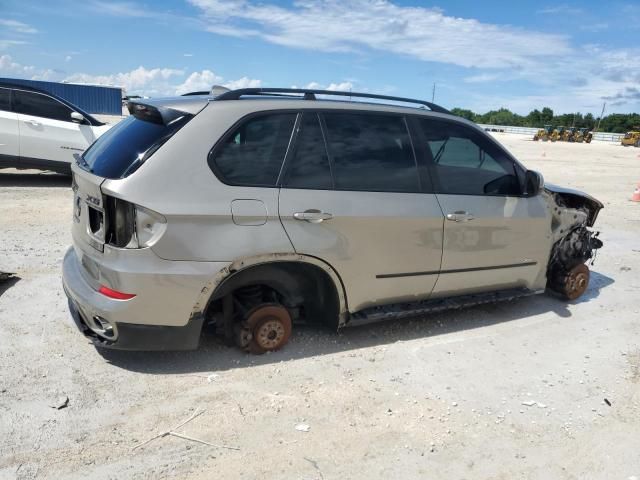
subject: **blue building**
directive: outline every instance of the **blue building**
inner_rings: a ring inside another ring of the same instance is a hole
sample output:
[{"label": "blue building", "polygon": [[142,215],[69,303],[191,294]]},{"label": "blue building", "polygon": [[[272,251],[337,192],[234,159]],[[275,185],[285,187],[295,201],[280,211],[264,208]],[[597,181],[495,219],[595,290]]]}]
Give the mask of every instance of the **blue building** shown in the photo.
[{"label": "blue building", "polygon": [[19,85],[30,86],[56,95],[77,106],[88,113],[94,114],[117,115],[122,115],[122,89],[114,87],[83,85],[22,79],[4,78],[0,78],[0,81],[4,81]]}]

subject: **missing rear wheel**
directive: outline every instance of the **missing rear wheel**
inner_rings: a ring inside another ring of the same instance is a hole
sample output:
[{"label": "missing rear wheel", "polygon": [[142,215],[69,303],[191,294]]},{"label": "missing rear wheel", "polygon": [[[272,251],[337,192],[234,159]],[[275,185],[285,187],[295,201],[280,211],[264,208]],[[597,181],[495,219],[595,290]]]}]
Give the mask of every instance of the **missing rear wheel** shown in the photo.
[{"label": "missing rear wheel", "polygon": [[292,322],[291,317],[287,309],[281,305],[273,304],[263,304],[255,307],[249,313],[246,322],[248,330],[251,332],[251,339],[248,344],[247,349],[252,353],[259,354],[280,349],[287,343],[291,335],[292,329]]}]

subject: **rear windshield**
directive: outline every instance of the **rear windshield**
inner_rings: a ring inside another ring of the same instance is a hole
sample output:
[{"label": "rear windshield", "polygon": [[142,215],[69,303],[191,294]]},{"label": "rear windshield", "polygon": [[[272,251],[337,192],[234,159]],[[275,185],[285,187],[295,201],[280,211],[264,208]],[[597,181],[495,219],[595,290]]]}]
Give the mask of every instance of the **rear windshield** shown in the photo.
[{"label": "rear windshield", "polygon": [[165,142],[194,116],[185,114],[174,119],[167,124],[141,119],[132,115],[119,122],[101,136],[84,152],[79,161],[81,167],[99,176],[111,179],[123,178],[134,172],[143,163]]}]

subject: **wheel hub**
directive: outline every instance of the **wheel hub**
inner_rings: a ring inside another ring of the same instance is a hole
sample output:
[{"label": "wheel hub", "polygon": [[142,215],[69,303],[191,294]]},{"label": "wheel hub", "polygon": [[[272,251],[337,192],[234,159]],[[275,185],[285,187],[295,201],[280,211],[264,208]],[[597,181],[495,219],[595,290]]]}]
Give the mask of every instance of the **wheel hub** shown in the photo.
[{"label": "wheel hub", "polygon": [[291,334],[292,326],[291,316],[286,308],[280,305],[274,304],[263,304],[257,306],[249,312],[246,323],[246,327],[251,333],[251,339],[247,347],[250,352],[259,354],[269,351],[278,350],[287,343]]},{"label": "wheel hub", "polygon": [[279,320],[276,319],[272,320],[268,320],[260,325],[261,326],[255,330],[255,339],[259,346],[267,350],[275,349],[281,342],[285,335],[285,330],[282,324]]},{"label": "wheel hub", "polygon": [[570,270],[566,276],[564,288],[567,298],[571,300],[578,298],[587,290],[589,282],[589,271],[587,266],[583,264],[579,264]]}]

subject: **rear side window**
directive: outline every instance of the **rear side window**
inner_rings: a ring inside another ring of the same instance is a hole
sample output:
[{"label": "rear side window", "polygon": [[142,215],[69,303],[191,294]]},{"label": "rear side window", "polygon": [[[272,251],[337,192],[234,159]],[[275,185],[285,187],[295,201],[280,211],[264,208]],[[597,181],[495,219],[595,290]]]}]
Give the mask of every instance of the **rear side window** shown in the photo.
[{"label": "rear side window", "polygon": [[17,113],[64,121],[71,122],[71,116],[72,110],[62,103],[46,95],[33,92],[29,92],[20,90],[13,90],[14,102],[14,108]]},{"label": "rear side window", "polygon": [[234,185],[271,187],[276,185],[291,136],[296,116],[293,112],[279,114],[263,114],[249,118],[224,138],[222,143],[213,150],[209,160],[211,167],[220,179],[226,183]]},{"label": "rear side window", "polygon": [[0,88],[0,110],[7,111],[11,111],[11,104],[10,100],[11,96],[11,90],[6,88]]},{"label": "rear side window", "polygon": [[421,119],[419,122],[421,133],[426,144],[426,152],[430,160],[432,176],[436,184],[437,193],[469,195],[520,195],[522,191],[517,175],[515,163],[501,150],[477,132],[463,125],[432,119]]},{"label": "rear side window", "polygon": [[284,187],[311,189],[333,189],[333,183],[329,161],[318,115],[314,113],[305,113],[300,124],[300,130],[297,136],[290,166],[283,183]]},{"label": "rear side window", "polygon": [[326,127],[326,133],[329,152],[332,162],[335,188],[339,190],[405,192],[421,192],[417,167],[404,117],[393,115],[363,114],[351,113],[332,113],[328,112],[323,114]]},{"label": "rear side window", "polygon": [[123,178],[134,172],[143,163],[163,144],[194,116],[187,114],[180,115],[181,112],[177,112],[177,116],[166,125],[161,122],[142,119],[132,115],[119,122],[96,140],[81,157],[80,166],[97,175],[112,179]]}]

